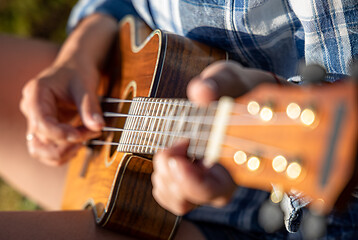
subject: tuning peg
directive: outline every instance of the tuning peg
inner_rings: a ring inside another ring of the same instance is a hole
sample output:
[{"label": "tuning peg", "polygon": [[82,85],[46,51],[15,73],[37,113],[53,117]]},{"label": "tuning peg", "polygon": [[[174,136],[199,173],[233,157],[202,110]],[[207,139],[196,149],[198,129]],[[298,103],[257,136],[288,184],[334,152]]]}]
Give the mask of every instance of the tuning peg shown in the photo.
[{"label": "tuning peg", "polygon": [[301,81],[305,84],[315,84],[319,83],[324,82],[326,74],[326,70],[320,65],[316,64],[310,64],[310,65],[303,67],[301,71]]},{"label": "tuning peg", "polygon": [[259,223],[262,228],[268,233],[272,233],[278,230],[283,227],[284,221],[284,216],[282,211],[279,205],[279,203],[273,203],[272,201],[268,200],[262,204],[262,205],[259,211]]},{"label": "tuning peg", "polygon": [[303,219],[302,226],[302,230],[304,238],[308,240],[312,240],[320,238],[324,236],[326,232],[326,219],[324,216],[315,214],[311,211],[308,211],[304,217]]}]

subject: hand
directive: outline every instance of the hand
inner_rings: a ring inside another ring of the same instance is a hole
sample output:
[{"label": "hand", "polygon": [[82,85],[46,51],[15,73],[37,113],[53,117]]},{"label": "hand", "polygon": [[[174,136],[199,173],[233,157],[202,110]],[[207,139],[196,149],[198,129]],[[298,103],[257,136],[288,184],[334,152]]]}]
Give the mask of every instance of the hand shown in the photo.
[{"label": "hand", "polygon": [[[200,161],[191,162],[186,156],[188,142],[181,142],[168,149],[156,154],[153,160],[154,168],[154,173],[152,174],[153,192],[153,196],[160,205],[176,215],[182,215],[190,211],[198,205],[206,204],[218,207],[225,205],[229,202],[233,193],[237,187],[233,181],[230,175],[221,165],[217,164],[210,168],[203,166]],[[234,62],[222,62],[215,63],[204,69],[202,73],[191,81],[188,87],[187,92],[189,99],[199,105],[206,105],[224,95],[234,97],[240,96],[253,88],[257,85],[263,82],[276,82],[272,74],[260,70],[245,68]]]},{"label": "hand", "polygon": [[21,109],[28,121],[28,146],[30,154],[45,163],[51,165],[60,165],[73,157],[81,146],[82,142],[99,135],[104,123],[96,94],[96,90],[99,79],[99,71],[102,67],[117,32],[117,21],[105,15],[94,14],[83,20],[66,41],[52,66],[45,70],[36,77],[27,83],[23,90],[23,98],[21,102]]},{"label": "hand", "polygon": [[153,191],[153,195],[157,202],[164,208],[177,215],[182,215],[193,209],[198,205],[209,204],[218,207],[225,205],[230,201],[232,193],[237,188],[230,175],[221,165],[217,164],[208,169],[199,161],[192,162],[186,158],[187,142],[180,142],[171,148],[156,154],[153,161],[154,167],[154,172],[152,175]]},{"label": "hand", "polygon": [[[96,93],[96,85],[99,73],[93,72],[87,76],[74,64],[66,64],[59,66],[53,66],[45,70],[37,77],[27,83],[23,90],[23,98],[21,102],[21,110],[28,120],[28,148],[31,155],[45,163],[51,165],[60,165],[73,157],[81,146],[82,142],[99,135],[100,131],[104,124]],[[78,112],[80,116],[83,124],[75,123]]]}]

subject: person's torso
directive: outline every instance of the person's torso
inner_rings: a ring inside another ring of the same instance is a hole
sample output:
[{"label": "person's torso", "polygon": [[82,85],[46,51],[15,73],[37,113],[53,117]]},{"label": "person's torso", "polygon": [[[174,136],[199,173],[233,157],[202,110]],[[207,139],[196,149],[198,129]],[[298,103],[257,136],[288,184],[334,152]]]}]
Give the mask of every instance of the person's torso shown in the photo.
[{"label": "person's torso", "polygon": [[304,35],[301,23],[297,18],[289,5],[288,0],[202,0],[198,1],[182,0],[152,0],[144,1],[132,1],[139,14],[150,26],[154,27],[188,37],[225,50],[230,53],[231,58],[249,67],[254,67],[274,72],[285,77],[290,77],[297,74],[298,59],[303,58],[304,52]]}]

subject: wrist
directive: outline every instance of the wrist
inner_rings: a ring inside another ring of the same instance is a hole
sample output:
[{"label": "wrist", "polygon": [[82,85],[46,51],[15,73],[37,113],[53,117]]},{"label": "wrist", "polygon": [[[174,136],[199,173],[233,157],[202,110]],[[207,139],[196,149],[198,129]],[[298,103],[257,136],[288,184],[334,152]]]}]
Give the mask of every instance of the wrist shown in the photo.
[{"label": "wrist", "polygon": [[56,70],[61,70],[59,69],[65,70],[65,72],[71,73],[71,71],[74,76],[76,76],[76,80],[78,80],[86,82],[86,85],[90,86],[91,85],[95,87],[98,83],[99,79],[99,74],[100,72],[97,66],[96,66],[90,61],[88,61],[79,54],[74,54],[65,58],[59,59],[58,59],[53,63],[52,68]]},{"label": "wrist", "polygon": [[113,42],[116,38],[117,30],[117,22],[112,18],[108,16],[100,14],[93,14],[82,21],[66,40],[57,57],[54,63],[55,66],[64,66],[82,69],[83,71],[98,72],[103,66]]}]

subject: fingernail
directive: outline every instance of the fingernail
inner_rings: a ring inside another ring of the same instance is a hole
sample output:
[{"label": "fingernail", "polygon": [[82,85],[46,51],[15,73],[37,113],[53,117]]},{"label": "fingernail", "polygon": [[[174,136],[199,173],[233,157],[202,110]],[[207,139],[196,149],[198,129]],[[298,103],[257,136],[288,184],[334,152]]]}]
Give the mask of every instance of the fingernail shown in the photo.
[{"label": "fingernail", "polygon": [[77,142],[81,141],[81,136],[80,136],[77,134],[73,133],[69,133],[67,136],[67,141],[72,142]]},{"label": "fingernail", "polygon": [[169,168],[173,171],[176,171],[177,169],[177,163],[175,159],[173,158],[169,158],[168,163]]},{"label": "fingernail", "polygon": [[169,158],[168,163],[169,168],[172,173],[172,176],[179,181],[183,181],[184,180],[184,176],[183,178],[181,171],[178,169],[178,165],[177,160],[173,158]]},{"label": "fingernail", "polygon": [[96,113],[92,115],[92,118],[97,124],[104,125],[105,123],[103,118],[100,114]]},{"label": "fingernail", "polygon": [[26,140],[28,141],[32,141],[34,138],[34,134],[30,133],[26,135]]},{"label": "fingernail", "polygon": [[211,78],[205,78],[203,82],[207,88],[209,88],[210,91],[212,95],[211,97],[214,98],[211,100],[218,99],[220,96],[220,88],[218,82]]},{"label": "fingernail", "polygon": [[214,92],[217,93],[219,90],[219,86],[217,82],[216,80],[215,82],[215,80],[211,78],[206,78],[208,79],[204,79],[203,82],[204,84]]}]

